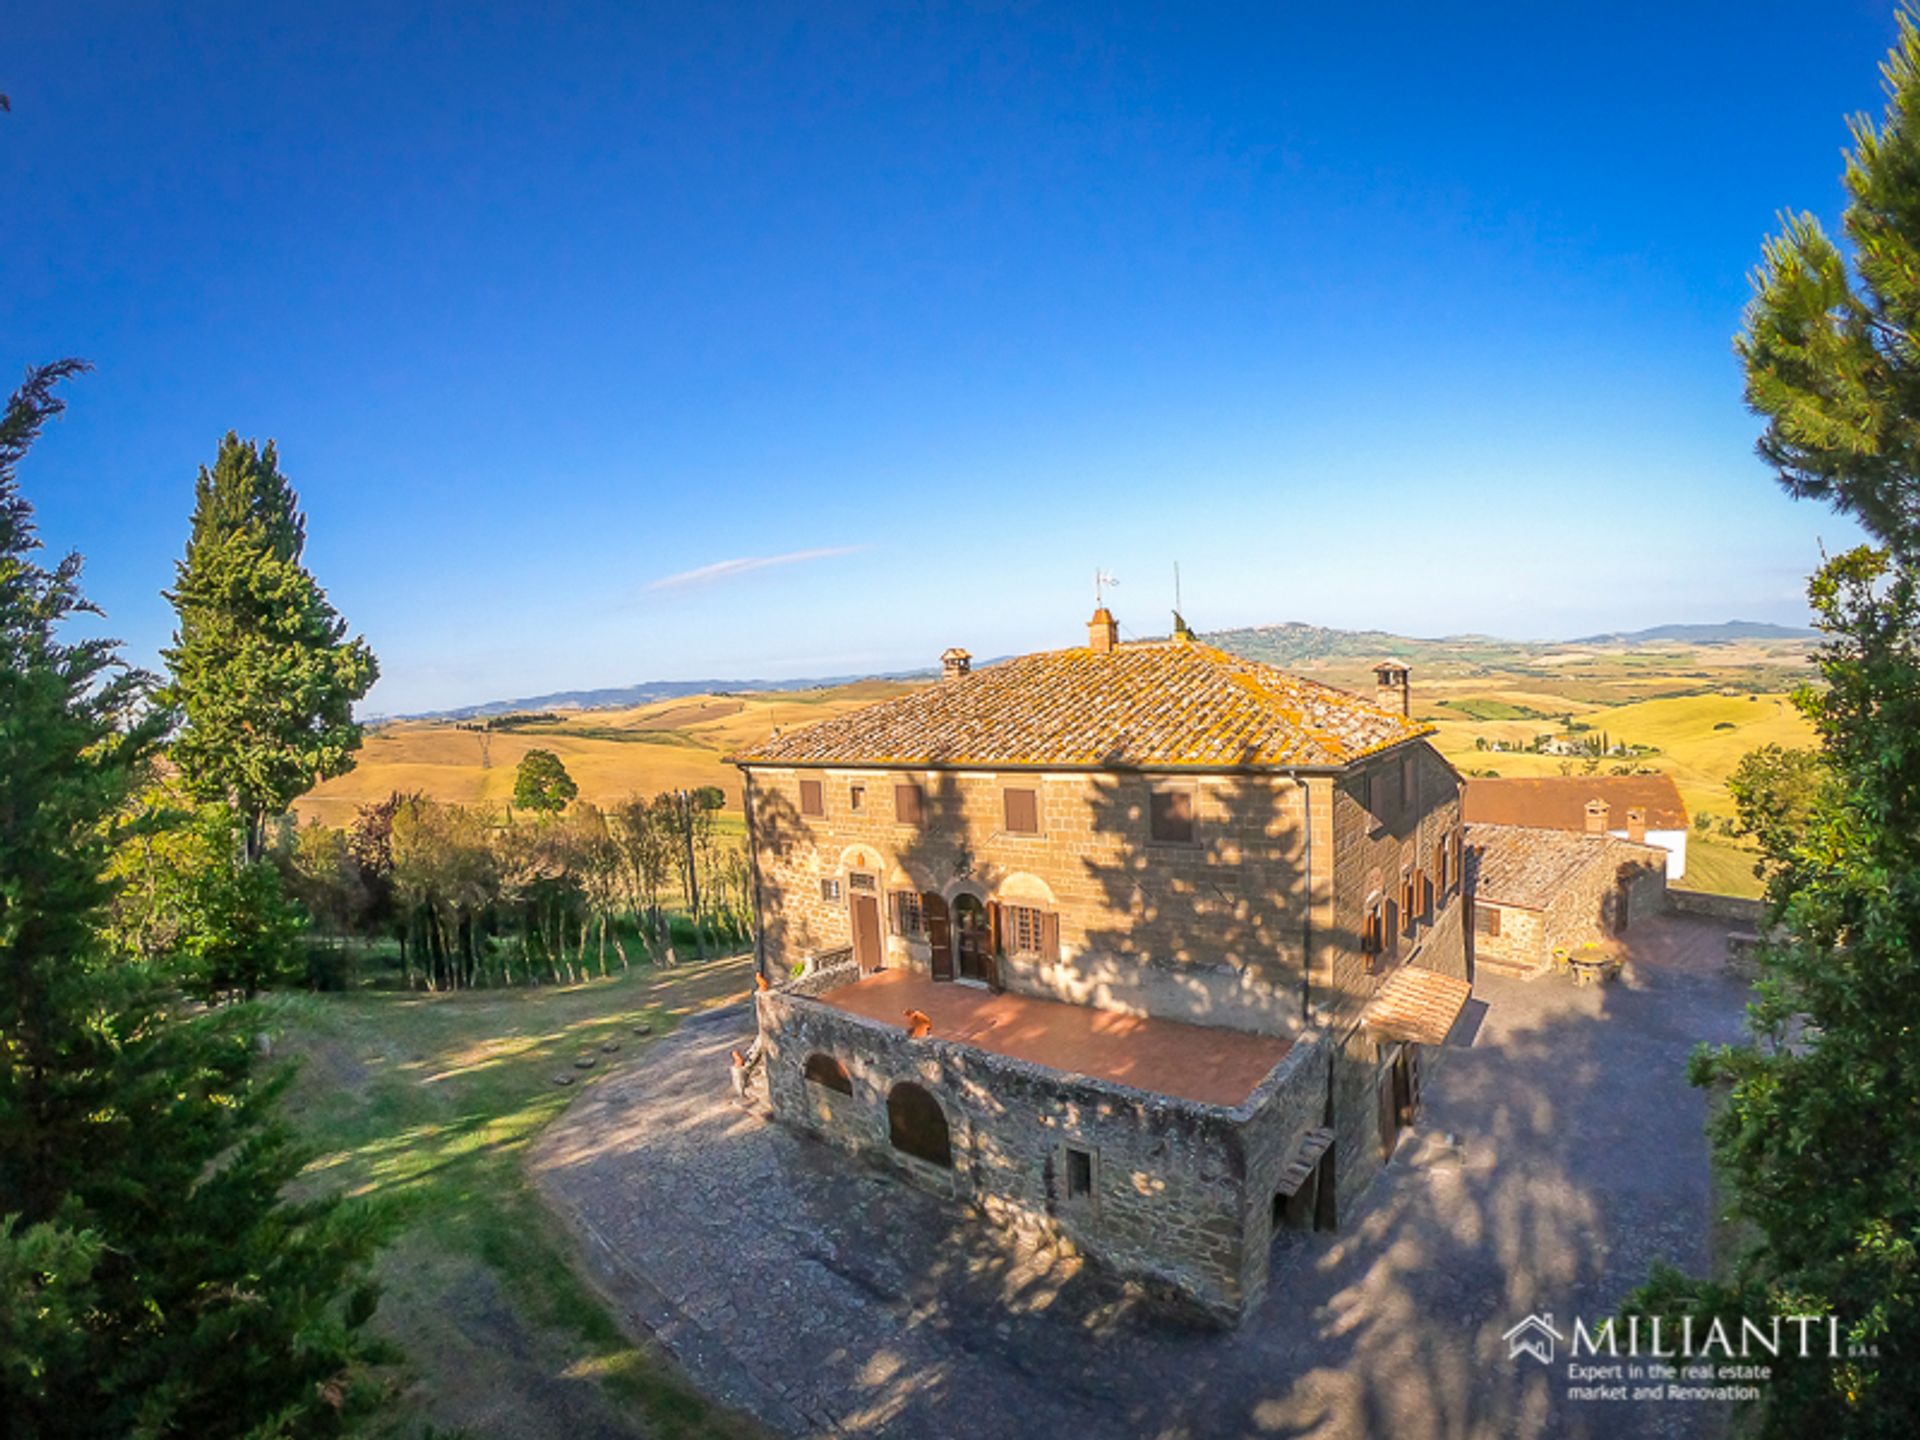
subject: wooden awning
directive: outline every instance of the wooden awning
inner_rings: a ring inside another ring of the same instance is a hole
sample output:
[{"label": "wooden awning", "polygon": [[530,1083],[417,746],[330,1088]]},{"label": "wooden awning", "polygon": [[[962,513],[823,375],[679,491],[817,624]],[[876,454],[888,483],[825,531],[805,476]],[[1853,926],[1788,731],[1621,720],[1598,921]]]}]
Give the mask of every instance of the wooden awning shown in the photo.
[{"label": "wooden awning", "polygon": [[1404,966],[1387,979],[1363,1013],[1363,1024],[1378,1037],[1433,1045],[1442,1044],[1471,994],[1471,982],[1413,966]]}]

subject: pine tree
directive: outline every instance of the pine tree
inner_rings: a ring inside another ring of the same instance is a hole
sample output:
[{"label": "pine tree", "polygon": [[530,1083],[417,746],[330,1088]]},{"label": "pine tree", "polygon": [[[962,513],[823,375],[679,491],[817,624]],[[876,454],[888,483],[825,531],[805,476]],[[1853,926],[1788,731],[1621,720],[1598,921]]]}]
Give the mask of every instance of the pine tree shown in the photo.
[{"label": "pine tree", "polygon": [[1846,170],[1848,256],[1804,213],[1767,245],[1738,351],[1746,364],[1748,401],[1768,422],[1758,450],[1791,494],[1825,500],[1857,518],[1879,543],[1829,560],[1808,591],[1826,641],[1817,660],[1823,683],[1795,696],[1822,740],[1812,783],[1794,787],[1792,813],[1756,792],[1737,796],[1745,816],[1758,804],[1779,811],[1757,833],[1768,861],[1774,937],[1762,949],[1748,1042],[1696,1055],[1692,1080],[1728,1090],[1710,1131],[1716,1158],[1753,1241],[1725,1276],[1705,1282],[1663,1268],[1633,1302],[1636,1309],[1737,1321],[1777,1314],[1835,1315],[1850,1351],[1840,1359],[1783,1357],[1766,1389],[1766,1434],[1909,1437],[1920,1406],[1920,1088],[1920,570],[1920,133],[1920,28],[1907,8],[1884,73],[1889,102],[1882,124],[1855,118]]},{"label": "pine tree", "polygon": [[280,1197],[306,1160],[272,1114],[287,1077],[254,1076],[256,1015],[245,1005],[190,1015],[164,971],[107,958],[97,934],[111,890],[104,876],[118,815],[143,781],[171,715],[148,702],[149,679],[121,665],[112,641],[63,639],[66,622],[91,610],[80,590],[78,556],[42,568],[30,507],[19,493],[14,471],[46,421],[62,409],[53,386],[85,367],[71,360],[32,371],[0,420],[0,1038],[0,1433],[24,1437],[127,1435],[269,1436],[335,1433],[365,1388],[354,1377],[374,1294],[364,1281],[376,1236],[370,1212],[325,1199],[290,1203]]},{"label": "pine tree", "polygon": [[184,719],[169,753],[188,792],[197,799],[226,801],[243,817],[245,859],[260,858],[266,823],[318,782],[349,771],[362,737],[351,710],[378,678],[377,662],[363,638],[346,639],[346,625],[304,564],[305,522],[270,442],[262,449],[230,432],[222,443],[213,469],[199,472],[190,538],[170,598],[179,617],[173,645],[163,653],[173,675],[166,697]]}]

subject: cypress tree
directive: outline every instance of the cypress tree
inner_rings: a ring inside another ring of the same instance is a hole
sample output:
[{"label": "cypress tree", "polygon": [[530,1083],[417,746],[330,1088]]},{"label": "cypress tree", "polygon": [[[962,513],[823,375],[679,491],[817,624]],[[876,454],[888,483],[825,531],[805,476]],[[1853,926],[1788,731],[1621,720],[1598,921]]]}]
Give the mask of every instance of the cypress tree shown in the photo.
[{"label": "cypress tree", "polygon": [[92,609],[80,591],[77,555],[43,568],[31,513],[14,471],[46,420],[62,409],[53,386],[85,367],[70,360],[32,371],[0,420],[0,1433],[23,1437],[128,1435],[300,1436],[335,1433],[368,1390],[357,1375],[374,1294],[365,1279],[377,1233],[369,1210],[326,1199],[289,1202],[281,1196],[306,1159],[272,1113],[288,1077],[255,1075],[257,1014],[245,1005],[192,1014],[163,970],[109,959],[97,934],[111,890],[104,877],[117,818],[144,779],[171,715],[149,702],[149,678],[122,665],[112,641],[63,639],[66,622]]},{"label": "cypress tree", "polygon": [[363,735],[351,712],[378,677],[377,661],[363,638],[346,639],[346,625],[303,562],[306,533],[296,494],[278,468],[274,444],[260,448],[230,432],[222,442],[214,466],[198,473],[190,538],[169,597],[179,618],[172,647],[162,652],[173,676],[165,696],[183,718],[169,754],[190,796],[230,803],[243,819],[245,859],[257,860],[263,851],[265,824],[318,782],[349,771]]}]

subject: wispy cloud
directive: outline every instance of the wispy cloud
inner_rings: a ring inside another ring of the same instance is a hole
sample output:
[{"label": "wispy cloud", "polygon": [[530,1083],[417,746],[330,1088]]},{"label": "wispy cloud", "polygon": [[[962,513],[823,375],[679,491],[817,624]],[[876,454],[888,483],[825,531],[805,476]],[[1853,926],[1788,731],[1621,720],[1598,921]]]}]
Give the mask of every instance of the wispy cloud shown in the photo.
[{"label": "wispy cloud", "polygon": [[709,585],[729,580],[760,570],[856,554],[872,547],[863,545],[807,549],[770,556],[746,557],[724,560],[652,581],[644,587],[649,592],[676,590]]}]

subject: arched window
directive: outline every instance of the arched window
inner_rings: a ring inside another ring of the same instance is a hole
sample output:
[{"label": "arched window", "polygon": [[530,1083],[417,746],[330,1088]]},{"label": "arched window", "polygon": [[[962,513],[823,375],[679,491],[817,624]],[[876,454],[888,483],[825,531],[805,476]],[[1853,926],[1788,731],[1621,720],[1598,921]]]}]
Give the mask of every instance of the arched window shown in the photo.
[{"label": "arched window", "polygon": [[925,1088],[910,1082],[903,1082],[893,1087],[888,1100],[889,1131],[892,1145],[902,1152],[943,1168],[951,1168],[952,1160],[949,1125],[938,1102]]},{"label": "arched window", "polygon": [[817,1052],[810,1055],[805,1063],[804,1074],[805,1079],[826,1089],[848,1095],[853,1094],[850,1076],[844,1064],[837,1057]]}]

